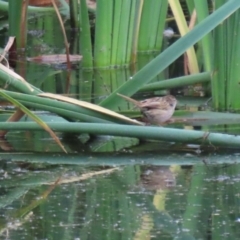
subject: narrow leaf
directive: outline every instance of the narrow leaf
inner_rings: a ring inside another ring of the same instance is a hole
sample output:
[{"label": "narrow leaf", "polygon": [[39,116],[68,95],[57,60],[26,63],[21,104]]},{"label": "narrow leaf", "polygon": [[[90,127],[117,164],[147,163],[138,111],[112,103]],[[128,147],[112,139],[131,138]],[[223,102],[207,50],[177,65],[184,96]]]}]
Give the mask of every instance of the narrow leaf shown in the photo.
[{"label": "narrow leaf", "polygon": [[112,116],[125,121],[139,125],[143,125],[144,124],[140,122],[126,117],[122,115],[105,108],[99,106],[88,102],[82,101],[75,99],[55,94],[47,93],[42,93],[37,96],[51,98],[62,101],[70,103],[83,107],[99,112],[105,114]]},{"label": "narrow leaf", "polygon": [[0,95],[7,99],[10,102],[15,106],[18,108],[31,118],[46,131],[47,131],[56,142],[61,148],[66,154],[67,152],[59,139],[56,135],[49,127],[46,123],[42,121],[39,117],[34,114],[23,105],[8,95],[6,94],[1,90],[0,91]]}]

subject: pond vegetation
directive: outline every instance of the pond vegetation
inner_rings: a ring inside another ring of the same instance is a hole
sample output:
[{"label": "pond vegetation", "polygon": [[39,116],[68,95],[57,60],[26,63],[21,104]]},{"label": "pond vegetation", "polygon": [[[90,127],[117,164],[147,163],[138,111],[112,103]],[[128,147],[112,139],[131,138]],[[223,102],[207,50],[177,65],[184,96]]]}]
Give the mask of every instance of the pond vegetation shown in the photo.
[{"label": "pond vegetation", "polygon": [[[1,36],[0,91],[1,106],[0,119],[1,153],[0,235],[6,239],[209,239],[236,239],[240,238],[239,225],[239,169],[240,124],[239,46],[240,0],[195,1],[191,0],[68,0],[27,0],[0,0],[0,23]],[[157,108],[165,95],[173,95],[177,100],[177,106],[172,117],[159,122],[145,120],[149,110]],[[140,106],[141,111],[125,100],[123,95],[138,100],[150,99],[150,104]]]}]

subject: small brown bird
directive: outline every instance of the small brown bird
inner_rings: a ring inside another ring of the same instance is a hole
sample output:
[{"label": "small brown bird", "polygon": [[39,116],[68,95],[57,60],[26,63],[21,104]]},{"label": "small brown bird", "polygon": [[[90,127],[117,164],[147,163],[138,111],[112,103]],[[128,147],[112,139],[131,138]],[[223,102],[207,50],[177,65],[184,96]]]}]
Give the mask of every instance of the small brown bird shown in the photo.
[{"label": "small brown bird", "polygon": [[177,101],[175,97],[171,95],[169,95],[162,97],[157,97],[146,99],[141,101],[137,101],[131,98],[121,94],[117,93],[119,96],[132,103],[138,107],[146,118],[149,123],[159,125],[163,124],[171,118],[174,112],[175,108],[177,104]]}]

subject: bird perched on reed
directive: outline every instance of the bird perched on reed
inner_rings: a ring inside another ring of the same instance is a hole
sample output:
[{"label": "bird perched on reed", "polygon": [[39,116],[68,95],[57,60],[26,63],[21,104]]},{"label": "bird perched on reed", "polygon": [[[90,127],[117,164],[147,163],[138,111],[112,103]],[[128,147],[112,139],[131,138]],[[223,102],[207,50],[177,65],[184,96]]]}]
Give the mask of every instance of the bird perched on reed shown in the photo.
[{"label": "bird perched on reed", "polygon": [[144,117],[147,119],[148,123],[157,125],[161,125],[167,121],[171,118],[175,110],[175,108],[177,104],[177,100],[174,96],[170,95],[167,95],[163,97],[158,97],[150,98],[140,101],[138,101],[124,95],[117,93],[117,95],[132,103],[139,108]]}]

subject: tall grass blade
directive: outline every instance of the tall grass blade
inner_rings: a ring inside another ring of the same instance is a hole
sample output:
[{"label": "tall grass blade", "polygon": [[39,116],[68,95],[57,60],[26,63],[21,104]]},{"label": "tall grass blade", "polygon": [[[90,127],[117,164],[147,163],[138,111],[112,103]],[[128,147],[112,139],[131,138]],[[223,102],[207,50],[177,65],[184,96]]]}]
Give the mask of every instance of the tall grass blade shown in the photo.
[{"label": "tall grass blade", "polygon": [[143,68],[132,77],[131,79],[116,90],[107,98],[101,102],[101,106],[108,107],[106,108],[116,109],[120,102],[123,101],[116,96],[116,93],[120,93],[124,95],[130,96],[138,91],[142,87],[149,82],[155,77],[170,64],[182,54],[190,47],[205,36],[208,33],[221,23],[233,13],[240,7],[240,1],[236,0],[229,0],[221,7],[200,23],[192,30],[177,41],[169,47]]},{"label": "tall grass blade", "polygon": [[[201,131],[180,129],[166,128],[162,127],[142,126],[133,126],[121,124],[108,124],[86,123],[75,123],[71,122],[55,123],[50,123],[49,121],[48,125],[56,131],[78,133],[87,133],[97,135],[107,135],[116,136],[133,137],[143,139],[151,139],[164,141],[171,142],[194,143],[204,145],[229,147],[233,147],[240,148],[240,136],[218,133],[212,133]],[[10,122],[12,123],[0,123],[0,129],[5,130],[42,130],[42,127],[35,123],[27,122],[20,122],[16,123]]]},{"label": "tall grass blade", "polygon": [[139,33],[140,29],[140,25],[142,12],[143,4],[144,0],[138,0],[136,3],[136,9],[134,23],[133,41],[132,45],[131,62],[131,63],[135,63],[136,62],[138,46]]},{"label": "tall grass blade", "polygon": [[166,20],[168,8],[168,2],[166,1],[162,1],[160,12],[160,16],[158,22],[157,34],[156,38],[155,47],[154,47],[157,51],[161,50],[163,41],[163,34],[166,23],[165,18]]},{"label": "tall grass blade", "polygon": [[27,34],[26,23],[26,17],[27,7],[28,1],[20,0],[17,1],[13,0],[9,0],[8,17],[9,15],[9,35],[11,36],[15,36],[16,38],[17,44],[17,48],[24,47],[25,47],[26,38]]},{"label": "tall grass blade", "polygon": [[124,62],[124,63],[129,64],[131,62],[132,52],[134,40],[135,36],[136,37],[134,33],[135,23],[135,16],[136,16],[138,11],[138,7],[137,2],[140,0],[133,0],[131,1],[130,12],[131,10],[129,17],[128,35],[127,45],[126,54],[126,58]]},{"label": "tall grass blade", "polygon": [[[179,30],[181,35],[182,36],[186,35],[189,31],[181,6],[179,0],[168,0],[170,6],[173,13]],[[188,65],[190,74],[197,73],[199,72],[198,64],[195,51],[193,46],[188,49],[187,48]]]},{"label": "tall grass blade", "polygon": [[112,17],[113,11],[113,7],[114,1],[102,0],[98,0],[97,4],[96,17],[95,34],[94,55],[94,66],[97,67],[106,67],[110,66],[111,55],[110,54],[112,50],[112,41],[111,43],[112,37],[112,33],[113,15]]},{"label": "tall grass blade", "polygon": [[[213,68],[213,39],[211,34],[207,34],[201,41],[203,54],[202,52],[204,63],[204,70],[207,71],[211,71]],[[197,14],[197,19],[198,23],[199,23],[209,16],[208,3],[208,1],[206,0],[199,1],[195,0],[194,3],[195,3],[195,7]]]},{"label": "tall grass blade", "polygon": [[141,91],[154,91],[162,89],[167,89],[185,86],[192,85],[198,83],[210,82],[211,80],[211,76],[210,72],[203,72],[205,73],[194,74],[186,76],[176,78],[165,80],[160,81],[155,83],[151,83],[146,85],[139,90]]},{"label": "tall grass blade", "polygon": [[92,47],[91,36],[89,19],[88,10],[86,2],[86,0],[81,0],[80,3],[80,13],[79,17],[81,29],[80,40],[80,45],[83,58],[82,64],[83,68],[92,68],[93,66],[93,58]]},{"label": "tall grass blade", "polygon": [[70,58],[69,45],[65,29],[63,21],[59,11],[55,2],[55,0],[51,0],[52,4],[54,8],[60,24],[64,39],[64,43],[66,52],[67,68],[68,68],[67,74],[67,78],[66,91],[68,94],[70,85],[71,69],[71,63]]},{"label": "tall grass blade", "polygon": [[[127,53],[127,48],[130,40],[130,44],[132,44],[131,40],[132,38],[130,37],[129,39],[129,29],[133,23],[132,21],[133,21],[131,14],[130,16],[131,10],[132,1],[126,0],[122,0],[122,7],[120,13],[120,17],[119,32],[117,50],[117,56],[115,64],[118,65],[123,66],[121,65],[126,65]],[[112,50],[113,51],[114,51],[113,47]],[[117,9],[118,11],[120,10],[118,9]]]},{"label": "tall grass blade", "polygon": [[[228,58],[226,64],[227,72],[226,93],[226,108],[229,112],[229,110],[234,111],[239,111],[240,109],[240,97],[239,93],[240,87],[239,89],[240,80],[239,82],[240,70],[240,43],[239,45],[240,37],[240,30],[239,26],[240,20],[240,12],[238,11],[237,11],[228,19],[226,29],[227,33],[226,35],[227,37],[226,42],[227,40],[226,48],[227,46],[226,52],[227,50]],[[219,89],[220,91],[224,91],[224,89]]]},{"label": "tall grass blade", "polygon": [[159,19],[163,20],[165,22],[160,14],[161,9],[162,1],[147,0],[149,1],[144,1],[143,6],[141,17],[141,20],[139,34],[138,47],[138,51],[145,51],[154,50],[155,48],[155,42],[157,37],[158,31],[157,32],[158,27]]}]

